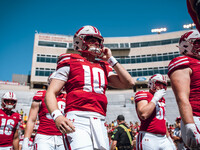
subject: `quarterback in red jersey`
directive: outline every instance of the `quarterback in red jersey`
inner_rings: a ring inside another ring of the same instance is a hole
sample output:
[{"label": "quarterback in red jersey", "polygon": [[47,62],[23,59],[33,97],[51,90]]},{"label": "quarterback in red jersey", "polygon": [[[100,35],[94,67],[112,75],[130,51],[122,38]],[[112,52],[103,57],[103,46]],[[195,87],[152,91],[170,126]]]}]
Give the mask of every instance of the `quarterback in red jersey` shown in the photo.
[{"label": "quarterback in red jersey", "polygon": [[21,119],[21,115],[20,114],[13,111],[11,110],[14,109],[16,107],[17,101],[16,95],[12,92],[8,92],[4,93],[1,99],[1,104],[2,108],[0,110],[0,150],[9,150],[14,148],[14,150],[18,150],[19,148],[19,134],[18,132]]},{"label": "quarterback in red jersey", "polygon": [[[60,150],[64,149],[64,145],[62,137],[62,133],[57,129],[53,120],[53,119],[49,113],[44,102],[46,91],[38,91],[33,98],[33,100],[29,114],[29,115],[27,123],[25,130],[24,139],[22,146],[22,150],[24,150],[28,149],[29,141],[33,131],[37,117],[37,114],[40,122],[34,142],[34,146],[36,150]],[[59,110],[64,114],[64,111],[66,103],[66,95],[68,95],[61,92],[56,97]],[[52,78],[55,74],[55,72],[49,76],[48,81],[50,82]]]},{"label": "quarterback in red jersey", "polygon": [[[129,88],[134,85],[134,81],[130,75],[117,61],[112,55],[111,50],[103,46],[103,42],[104,40],[97,28],[92,26],[84,26],[77,31],[74,36],[74,50],[80,52],[80,54],[63,54],[58,58],[56,75],[49,87],[46,94],[46,103],[49,110],[54,118],[57,128],[63,133],[69,133],[65,139],[67,147],[70,149],[85,149],[89,150],[98,149],[109,149],[106,129],[104,125],[107,108],[107,99],[105,93],[107,85],[118,88]],[[66,101],[66,118],[61,114],[56,106],[56,100],[55,98],[57,94],[64,85],[67,93],[68,93]],[[112,73],[113,67],[117,74]]]},{"label": "quarterback in red jersey", "polygon": [[165,95],[167,86],[167,81],[165,77],[163,75],[159,74],[154,74],[149,80],[148,87],[149,85],[149,92],[145,91],[140,91],[135,94],[135,100],[136,110],[139,118],[141,122],[139,133],[137,137],[136,144],[136,149],[139,150],[150,150],[152,149],[157,150],[161,149],[170,150],[175,150],[175,146],[170,137],[167,130],[165,116],[165,100],[163,96]]},{"label": "quarterback in red jersey", "polygon": [[181,36],[179,42],[179,46],[180,53],[184,55],[184,56],[177,57],[172,60],[168,66],[168,75],[171,80],[172,88],[174,92],[179,109],[182,121],[181,124],[181,131],[183,140],[188,147],[195,149],[200,149],[200,93],[200,69],[199,71],[200,65],[200,33],[196,30],[190,30]]}]

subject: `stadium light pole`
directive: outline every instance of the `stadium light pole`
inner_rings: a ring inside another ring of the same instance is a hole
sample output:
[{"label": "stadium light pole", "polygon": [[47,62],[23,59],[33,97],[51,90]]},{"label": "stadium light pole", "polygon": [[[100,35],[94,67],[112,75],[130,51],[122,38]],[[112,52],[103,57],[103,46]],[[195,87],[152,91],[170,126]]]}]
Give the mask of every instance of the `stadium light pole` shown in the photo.
[{"label": "stadium light pole", "polygon": [[190,24],[185,24],[184,23],[183,28],[188,29],[193,29],[195,25],[194,23]]},{"label": "stadium light pole", "polygon": [[152,34],[153,33],[157,32],[156,33],[160,34],[162,32],[166,32],[167,30],[167,28],[157,28],[155,29],[151,29]]}]

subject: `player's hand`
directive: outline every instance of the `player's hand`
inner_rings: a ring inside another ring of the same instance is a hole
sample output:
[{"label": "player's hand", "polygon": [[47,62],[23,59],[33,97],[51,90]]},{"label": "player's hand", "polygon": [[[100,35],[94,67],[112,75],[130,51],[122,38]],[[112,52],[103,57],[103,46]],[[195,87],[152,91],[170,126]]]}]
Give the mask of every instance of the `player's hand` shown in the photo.
[{"label": "player's hand", "polygon": [[106,47],[103,47],[102,51],[103,55],[98,58],[100,58],[106,61],[112,56],[112,53],[110,49]]},{"label": "player's hand", "polygon": [[27,137],[25,138],[24,139],[22,145],[22,150],[29,150],[29,145],[28,147],[29,143],[29,138]]},{"label": "player's hand", "polygon": [[191,123],[185,125],[186,129],[186,145],[192,149],[193,150],[200,150],[200,133],[198,132],[196,127],[195,124]]},{"label": "player's hand", "polygon": [[166,93],[165,89],[160,89],[162,90],[157,90],[154,94],[154,96],[151,101],[155,103],[156,104]]},{"label": "player's hand", "polygon": [[71,121],[65,117],[63,116],[58,116],[55,120],[56,127],[58,128],[61,133],[66,134],[70,133],[75,132],[75,128]]}]

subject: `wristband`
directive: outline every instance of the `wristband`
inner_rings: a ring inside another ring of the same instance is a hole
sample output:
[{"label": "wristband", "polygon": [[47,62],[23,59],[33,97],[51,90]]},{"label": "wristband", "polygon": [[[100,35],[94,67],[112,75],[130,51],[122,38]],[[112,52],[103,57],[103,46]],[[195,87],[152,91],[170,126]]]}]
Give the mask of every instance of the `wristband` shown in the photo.
[{"label": "wristband", "polygon": [[62,115],[63,115],[60,110],[56,109],[58,110],[54,110],[51,114],[52,117],[55,122],[56,118]]},{"label": "wristband", "polygon": [[113,68],[118,62],[112,55],[107,61]]},{"label": "wristband", "polygon": [[157,105],[157,100],[153,97],[151,101],[152,102],[156,105]]}]

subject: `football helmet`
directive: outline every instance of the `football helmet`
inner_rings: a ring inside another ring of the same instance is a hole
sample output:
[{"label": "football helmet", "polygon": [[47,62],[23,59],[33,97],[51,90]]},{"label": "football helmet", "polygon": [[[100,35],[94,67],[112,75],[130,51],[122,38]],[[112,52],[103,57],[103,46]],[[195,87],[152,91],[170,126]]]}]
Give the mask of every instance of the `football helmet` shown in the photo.
[{"label": "football helmet", "polygon": [[164,86],[165,91],[167,88],[167,81],[166,77],[160,74],[156,74],[154,75],[153,76],[149,78],[148,86],[152,91],[156,91],[156,89],[157,91],[156,86],[160,86],[158,85],[160,84],[162,83]]},{"label": "football helmet", "polygon": [[200,56],[200,35],[198,31],[196,30],[191,30],[182,35],[179,41],[179,47],[178,45],[181,54],[185,55],[194,56]]},{"label": "football helmet", "polygon": [[[14,109],[16,107],[17,99],[16,95],[12,92],[7,92],[5,93],[4,93],[1,99],[2,104],[1,102],[1,104],[2,108],[7,109]],[[10,100],[11,102],[10,103],[5,100]]]},{"label": "football helmet", "polygon": [[55,77],[56,71],[55,71],[51,74],[50,74],[47,80],[47,84],[50,85],[51,82],[54,77]]},{"label": "football helmet", "polygon": [[[103,44],[104,40],[102,36],[101,35],[100,31],[95,27],[88,25],[86,26],[84,26],[78,30],[75,34],[73,39],[74,49],[76,51],[78,51],[82,53],[89,53],[93,55],[94,56],[101,56],[102,52]],[[97,47],[93,47],[91,48],[87,45],[90,43],[86,42],[86,40],[91,37],[98,39],[98,42],[93,44],[97,45]]]}]

